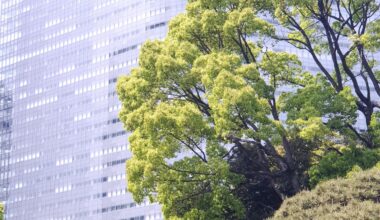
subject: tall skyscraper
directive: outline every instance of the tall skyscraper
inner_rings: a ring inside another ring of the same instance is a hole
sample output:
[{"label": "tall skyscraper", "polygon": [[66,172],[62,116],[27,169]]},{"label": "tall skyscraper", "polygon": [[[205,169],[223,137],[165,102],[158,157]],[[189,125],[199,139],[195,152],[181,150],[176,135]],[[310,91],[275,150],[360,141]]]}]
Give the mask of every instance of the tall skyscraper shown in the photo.
[{"label": "tall skyscraper", "polygon": [[117,117],[120,106],[115,90],[115,84],[118,76],[129,72],[131,68],[137,65],[140,45],[148,39],[164,38],[167,28],[168,21],[178,13],[183,11],[186,1],[181,0],[1,0],[0,8],[0,132],[1,154],[0,199],[6,200],[6,219],[37,219],[65,220],[72,219],[95,219],[140,220],[161,219],[160,207],[156,204],[145,203],[140,206],[134,203],[130,194],[126,192],[125,169],[125,161],[131,156],[127,149],[127,135]]}]

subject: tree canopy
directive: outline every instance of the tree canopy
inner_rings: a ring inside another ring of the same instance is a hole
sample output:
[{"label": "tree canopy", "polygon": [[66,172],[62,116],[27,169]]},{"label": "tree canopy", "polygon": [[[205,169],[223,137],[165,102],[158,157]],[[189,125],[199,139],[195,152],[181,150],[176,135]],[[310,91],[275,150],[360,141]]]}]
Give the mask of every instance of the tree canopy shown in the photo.
[{"label": "tree canopy", "polygon": [[[316,1],[308,0],[300,0],[290,1],[274,0],[273,13],[275,18],[286,31],[280,34],[276,34],[275,38],[281,41],[285,41],[297,48],[308,53],[328,83],[329,87],[336,93],[343,91],[346,86],[350,86],[355,96],[356,110],[365,119],[366,128],[361,131],[354,127],[355,121],[344,121],[340,125],[353,135],[363,144],[367,147],[374,148],[379,139],[379,115],[378,110],[380,106],[379,98],[380,92],[379,77],[379,64],[375,54],[379,52],[380,20],[376,18],[379,14],[379,3],[375,0],[320,0]],[[320,59],[324,54],[332,61],[326,64]]]},{"label": "tree canopy", "polygon": [[[341,147],[375,148],[380,126],[375,95],[368,91],[372,88],[369,83],[376,84],[370,77],[376,77],[376,62],[368,54],[377,51],[377,20],[369,19],[378,9],[374,1],[350,0],[289,1],[279,0],[190,0],[184,13],[178,16],[170,23],[168,36],[162,41],[149,41],[142,47],[138,66],[129,75],[118,79],[117,89],[122,105],[120,119],[131,134],[129,140],[133,157],[127,161],[128,190],[133,193],[135,201],[140,202],[146,197],[163,204],[163,214],[170,219],[260,219],[270,216],[281,204],[284,198],[291,196],[309,186],[308,170],[326,154],[332,151],[340,152]],[[320,70],[317,74],[304,71],[301,62],[295,54],[270,50],[267,44],[273,44],[279,41],[286,41],[295,47],[310,53]],[[333,57],[334,67],[331,71],[319,61],[320,54],[327,54]],[[361,130],[354,128],[360,113],[365,115],[367,127]],[[367,92],[354,83],[358,76],[364,79]],[[281,24],[280,28],[263,19],[267,17]],[[337,4],[344,13],[336,14],[333,4]],[[341,41],[351,46],[344,53]],[[285,35],[278,30],[288,30]],[[363,21],[365,15],[368,19]]]}]

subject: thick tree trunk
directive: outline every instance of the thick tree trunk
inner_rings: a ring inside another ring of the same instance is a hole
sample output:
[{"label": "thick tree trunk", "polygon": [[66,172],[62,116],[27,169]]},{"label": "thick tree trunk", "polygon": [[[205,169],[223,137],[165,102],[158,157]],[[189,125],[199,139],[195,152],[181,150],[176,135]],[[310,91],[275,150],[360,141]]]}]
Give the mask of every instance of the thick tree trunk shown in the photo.
[{"label": "thick tree trunk", "polygon": [[300,188],[299,178],[297,173],[295,164],[293,156],[294,152],[294,150],[289,142],[285,136],[282,137],[283,146],[285,150],[285,159],[287,163],[288,167],[290,183],[291,183],[293,191],[294,194],[300,191],[301,187]]},{"label": "thick tree trunk", "polygon": [[291,185],[292,185],[293,190],[292,194],[294,194],[298,193],[301,189],[300,183],[299,181],[299,177],[297,171],[293,170],[291,170],[290,173],[290,177],[289,177]]}]

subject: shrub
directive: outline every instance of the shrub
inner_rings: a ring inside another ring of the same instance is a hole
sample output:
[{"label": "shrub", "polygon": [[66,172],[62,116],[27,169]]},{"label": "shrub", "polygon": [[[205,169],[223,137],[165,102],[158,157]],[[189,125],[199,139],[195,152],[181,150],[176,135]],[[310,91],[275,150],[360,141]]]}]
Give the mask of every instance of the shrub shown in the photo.
[{"label": "shrub", "polygon": [[281,207],[274,215],[273,220],[282,219],[290,219],[295,220],[300,219],[348,219],[378,219],[380,215],[380,162],[378,165],[372,169],[351,174],[349,178],[345,179],[336,179],[324,182],[316,186],[316,188],[311,191],[303,191],[291,198],[285,200]]}]

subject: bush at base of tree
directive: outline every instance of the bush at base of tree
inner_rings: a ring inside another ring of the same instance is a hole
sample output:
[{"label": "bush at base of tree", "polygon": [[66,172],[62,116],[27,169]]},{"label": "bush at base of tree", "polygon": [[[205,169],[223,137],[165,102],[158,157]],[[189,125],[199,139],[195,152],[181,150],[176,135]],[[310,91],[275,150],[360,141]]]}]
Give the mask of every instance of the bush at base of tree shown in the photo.
[{"label": "bush at base of tree", "polygon": [[287,199],[276,213],[272,220],[283,219],[290,219],[294,220],[301,219],[348,219],[378,219],[380,215],[380,162],[376,167],[366,171],[358,172],[346,179],[338,179],[327,181],[316,186],[316,188],[311,191],[304,191],[291,198]]},{"label": "bush at base of tree", "polygon": [[352,148],[346,148],[340,153],[334,151],[329,153],[325,156],[314,166],[309,170],[310,184],[313,187],[322,181],[323,181],[339,177],[345,177],[349,171],[353,169],[354,166],[358,166],[364,170],[373,167],[376,163],[380,161],[380,149],[373,149],[375,150]]}]

